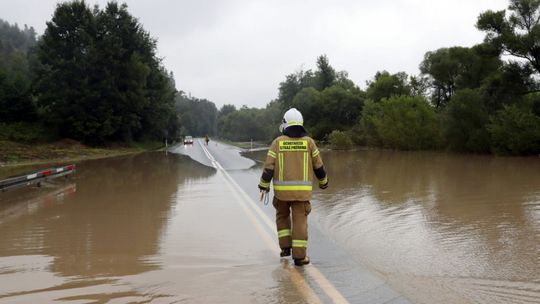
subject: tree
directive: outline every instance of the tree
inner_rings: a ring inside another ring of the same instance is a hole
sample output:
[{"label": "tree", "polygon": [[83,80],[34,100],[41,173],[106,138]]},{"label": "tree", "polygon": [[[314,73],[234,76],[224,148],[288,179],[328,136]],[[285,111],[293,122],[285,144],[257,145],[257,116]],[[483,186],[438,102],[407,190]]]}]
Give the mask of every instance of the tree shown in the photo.
[{"label": "tree", "polygon": [[12,25],[5,21],[0,18],[0,53],[9,53],[17,51],[26,52],[36,44],[36,33],[33,27],[29,27],[25,24],[23,29],[20,29],[17,24]]},{"label": "tree", "polygon": [[425,54],[424,59],[420,65],[420,69],[423,75],[427,75],[432,89],[431,101],[438,108],[444,107],[450,100],[457,90],[469,88],[476,88],[480,87],[484,79],[499,69],[502,63],[498,57],[498,52],[487,45],[478,45],[472,48],[461,47],[443,48]]},{"label": "tree", "polygon": [[353,142],[348,134],[342,131],[334,130],[329,134],[328,139],[330,146],[334,149],[348,149],[352,147],[353,146]]},{"label": "tree", "polygon": [[411,95],[411,89],[407,81],[408,76],[405,72],[400,72],[395,74],[391,74],[386,71],[380,71],[375,74],[374,80],[367,82],[368,87],[366,93],[367,98],[377,102],[385,98],[389,98],[393,96]]},{"label": "tree", "polygon": [[524,60],[523,66],[531,65],[538,74],[540,71],[540,1],[536,0],[511,0],[508,9],[510,13],[508,17],[505,10],[495,12],[490,10],[482,13],[478,18],[476,26],[482,31],[486,32],[485,41],[497,47],[504,53]]},{"label": "tree", "polygon": [[481,93],[484,100],[485,100],[486,110],[490,115],[502,109],[504,105],[508,105],[521,102],[526,96],[526,92],[532,92],[536,85],[534,80],[532,77],[533,71],[531,67],[526,66],[524,67],[514,61],[503,66],[495,72],[485,78],[481,87]]},{"label": "tree", "polygon": [[484,153],[489,152],[490,146],[489,135],[485,126],[489,121],[489,115],[483,98],[478,90],[464,89],[456,93],[450,101],[444,113],[444,137],[449,148],[456,151],[467,152]]},{"label": "tree", "polygon": [[29,54],[30,50],[36,43],[36,34],[33,28],[25,25],[23,31],[16,24],[12,25],[0,19],[0,121],[7,122],[34,121],[37,117],[36,108],[31,95],[31,87],[32,75],[29,68]]},{"label": "tree", "polygon": [[30,95],[30,80],[21,75],[9,75],[0,69],[0,122],[12,122],[31,121],[35,119],[37,115],[35,106]]},{"label": "tree", "polygon": [[236,107],[234,105],[230,104],[226,104],[222,106],[222,107],[219,111],[218,117],[219,116],[226,116],[228,114],[236,111]]},{"label": "tree", "polygon": [[156,56],[156,43],[144,29],[137,19],[130,15],[125,4],[120,6],[115,2],[109,2],[103,11],[96,6],[92,11],[83,0],[59,3],[38,46],[39,64],[37,68],[38,81],[36,85],[39,102],[48,121],[58,129],[61,135],[99,144],[112,140],[129,141],[143,139],[158,139],[175,132],[174,97],[175,89],[169,73],[161,66],[161,62]]},{"label": "tree", "polygon": [[266,131],[265,124],[268,118],[265,114],[265,110],[263,109],[249,108],[245,106],[238,110],[230,113],[220,118],[219,127],[219,133],[221,137],[236,141],[265,140],[269,139]]},{"label": "tree", "polygon": [[430,82],[429,78],[421,75],[417,75],[419,76],[409,76],[409,80],[410,94],[413,96],[421,96],[425,97],[427,93],[430,86]]},{"label": "tree", "polygon": [[316,64],[317,62],[317,69],[315,73],[314,85],[317,90],[321,91],[335,84],[337,77],[335,69],[330,65],[328,57],[326,55],[322,55],[317,58]]},{"label": "tree", "polygon": [[51,21],[47,22],[47,28],[38,46],[38,54],[41,65],[37,72],[38,76],[37,91],[40,105],[44,110],[46,119],[51,125],[55,125],[62,135],[80,139],[89,139],[95,136],[100,141],[114,132],[111,128],[110,113],[97,92],[93,95],[91,87],[94,66],[90,59],[95,56],[94,39],[96,35],[96,28],[95,17],[84,1],[74,1],[74,2],[58,4]]},{"label": "tree", "polygon": [[377,145],[388,148],[392,148],[408,150],[427,149],[432,149],[438,147],[440,140],[440,131],[437,114],[425,98],[418,96],[394,96],[387,99],[383,99],[379,102],[368,100],[364,106],[360,123],[368,144],[373,145]]},{"label": "tree", "polygon": [[279,84],[279,90],[278,99],[280,103],[283,110],[286,110],[290,108],[292,104],[292,101],[296,95],[304,88],[313,87],[314,83],[314,76],[311,70],[305,71],[301,70],[295,73],[287,75],[285,80]]},{"label": "tree", "polygon": [[348,90],[338,85],[335,85],[326,89],[320,93],[320,104],[317,108],[318,115],[315,116],[317,121],[310,119],[311,123],[307,126],[312,130],[314,138],[322,139],[328,136],[334,130],[344,131],[349,129],[357,123],[365,100],[364,92],[357,88]]},{"label": "tree", "polygon": [[515,104],[506,106],[492,117],[487,127],[493,142],[493,149],[498,153],[508,155],[536,155],[540,154],[540,114],[537,108],[535,114],[535,106],[540,104],[538,96],[532,96],[526,103],[519,105]]},{"label": "tree", "polygon": [[302,89],[298,94],[296,94],[292,102],[292,106],[298,109],[302,113],[304,120],[304,126],[311,132],[313,136],[317,138],[325,135],[313,129],[316,125],[327,130],[327,127],[322,126],[322,121],[323,117],[322,108],[323,102],[321,99],[321,92],[312,87]]},{"label": "tree", "polygon": [[176,95],[176,111],[180,124],[185,130],[183,135],[201,136],[208,135],[212,136],[217,134],[218,122],[218,112],[214,103],[205,99],[200,99],[186,95],[181,92]]}]

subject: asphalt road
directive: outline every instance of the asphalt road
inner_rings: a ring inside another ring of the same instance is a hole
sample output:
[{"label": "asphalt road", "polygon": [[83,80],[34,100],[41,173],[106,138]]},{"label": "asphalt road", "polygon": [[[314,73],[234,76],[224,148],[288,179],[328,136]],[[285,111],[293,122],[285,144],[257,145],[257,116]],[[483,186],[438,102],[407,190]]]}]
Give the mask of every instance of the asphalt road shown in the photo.
[{"label": "asphalt road", "polygon": [[[260,195],[257,186],[262,168],[261,164],[240,155],[241,150],[235,147],[212,141],[206,146],[202,139],[196,139],[193,145],[179,145],[169,149],[173,153],[185,154],[194,160],[217,170],[220,183],[226,185],[226,192],[232,195],[232,201],[223,201],[224,204],[240,204],[244,212],[236,215],[236,222],[250,222],[250,229],[244,233],[256,232],[259,237],[256,241],[252,240],[243,244],[246,250],[255,245],[259,246],[263,243],[268,254],[260,261],[261,265],[284,264],[277,278],[288,277],[296,288],[287,291],[308,302],[339,303],[410,303],[404,297],[394,290],[381,278],[353,260],[348,254],[333,241],[331,236],[320,230],[314,222],[309,221],[309,246],[308,253],[313,263],[302,268],[291,265],[290,261],[279,258],[274,219],[274,209],[271,204],[265,205],[259,201]],[[244,232],[236,234],[237,239],[242,239]],[[213,244],[214,250],[220,251],[219,244]],[[264,268],[259,274],[264,277]]]}]

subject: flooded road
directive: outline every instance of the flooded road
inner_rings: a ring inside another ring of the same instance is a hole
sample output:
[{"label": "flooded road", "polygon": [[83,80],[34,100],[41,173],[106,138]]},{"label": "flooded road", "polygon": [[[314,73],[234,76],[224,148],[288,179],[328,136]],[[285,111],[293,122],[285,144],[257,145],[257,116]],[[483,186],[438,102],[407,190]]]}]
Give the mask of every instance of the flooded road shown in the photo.
[{"label": "flooded road", "polygon": [[374,151],[344,152],[334,151],[323,155],[332,179],[329,191],[319,192],[314,199],[317,203],[314,208],[316,220],[322,231],[333,238],[354,257],[379,274],[415,302],[426,303],[540,303],[540,158],[499,158],[487,156],[457,155],[438,153]]},{"label": "flooded road", "polygon": [[[175,146],[168,155],[163,152],[82,162],[73,178],[48,184],[41,188],[26,188],[0,194],[0,303],[332,303],[540,303],[540,159],[507,158],[379,151],[322,152],[330,177],[330,189],[315,192],[310,223],[310,254],[314,264],[303,269],[278,258],[273,222],[273,208],[258,202],[257,184],[262,164],[239,156],[238,149],[213,142],[206,148],[197,141],[193,146]],[[265,152],[249,154],[256,160],[264,157]]]}]

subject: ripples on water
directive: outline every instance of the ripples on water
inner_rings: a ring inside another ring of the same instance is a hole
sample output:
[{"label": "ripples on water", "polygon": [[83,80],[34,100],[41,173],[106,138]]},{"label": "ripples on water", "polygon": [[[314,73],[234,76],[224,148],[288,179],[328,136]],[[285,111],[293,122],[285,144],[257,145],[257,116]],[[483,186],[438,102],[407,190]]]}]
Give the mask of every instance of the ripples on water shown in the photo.
[{"label": "ripples on water", "polygon": [[[540,158],[496,158],[439,154],[436,153],[367,152],[332,152],[322,155],[329,171],[330,188],[314,195],[312,219],[350,254],[417,303],[540,303]],[[286,302],[294,297],[289,281],[260,279],[260,271],[279,277],[281,273],[272,263],[261,270],[256,254],[244,252],[232,255],[232,259],[215,258],[220,252],[209,252],[205,258],[192,253],[188,244],[197,244],[197,234],[179,234],[189,230],[190,223],[197,223],[200,204],[207,204],[205,196],[218,191],[219,181],[212,179],[216,170],[173,156],[147,155],[82,163],[78,176],[73,182],[54,189],[34,190],[38,192],[12,203],[5,197],[0,208],[0,303],[13,299],[24,303],[63,302],[102,302],[105,303],[195,301],[182,291],[193,290],[202,295],[200,299],[220,300],[220,290],[237,296],[239,300],[246,290],[234,290],[234,284],[228,280],[231,272],[242,277],[247,288],[256,283],[263,287],[252,297],[264,302]],[[200,280],[219,282],[222,289],[216,289],[210,298]],[[216,268],[209,277],[196,269]],[[232,235],[246,234],[241,225],[228,225],[240,230]],[[210,214],[221,217],[229,208]],[[231,252],[240,247],[230,241]],[[206,238],[221,236],[208,231]]]},{"label": "ripples on water", "polygon": [[319,225],[362,263],[378,273],[394,286],[418,303],[540,303],[540,158],[499,158],[479,156],[468,156],[415,152],[408,153],[363,151],[359,152],[331,152],[323,155],[332,181],[329,190],[315,194],[314,214]]}]

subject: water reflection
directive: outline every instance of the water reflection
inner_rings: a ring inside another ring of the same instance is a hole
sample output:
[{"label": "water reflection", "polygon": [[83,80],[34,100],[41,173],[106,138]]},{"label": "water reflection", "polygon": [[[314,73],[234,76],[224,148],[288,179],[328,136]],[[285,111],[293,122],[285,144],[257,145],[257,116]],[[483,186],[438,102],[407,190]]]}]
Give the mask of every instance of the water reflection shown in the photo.
[{"label": "water reflection", "polygon": [[[5,204],[0,205],[0,274],[15,273],[9,277],[12,288],[0,287],[0,296],[8,294],[12,291],[37,290],[60,284],[72,284],[83,279],[91,280],[101,277],[113,278],[141,273],[158,268],[159,264],[151,262],[146,258],[159,252],[161,239],[174,202],[174,195],[179,183],[205,178],[215,174],[214,170],[191,161],[183,156],[159,153],[148,153],[139,155],[94,161],[86,161],[78,164],[76,176],[69,182],[63,182],[51,189],[47,195],[40,195],[48,189],[41,189],[35,198],[25,198],[15,203],[14,194],[5,193]],[[23,273],[31,273],[38,276],[54,277],[27,285]],[[63,281],[59,277],[72,278],[71,283]],[[89,284],[102,284],[102,281]]]},{"label": "water reflection", "polygon": [[[449,295],[448,304],[472,298],[482,285],[491,295],[496,285],[505,292],[516,292],[515,281],[522,282],[521,286],[527,286],[528,282],[538,282],[540,270],[540,231],[538,221],[540,185],[540,158],[505,158],[437,153],[377,151],[344,152],[336,151],[323,154],[331,179],[331,187],[326,192],[318,192],[314,198],[321,202],[317,206],[318,222],[337,238],[362,262],[405,289],[418,290],[422,284],[428,283],[435,290],[454,288],[463,291],[456,297]],[[540,285],[525,288],[540,301]],[[435,278],[476,278],[477,287],[469,280],[439,280]],[[478,300],[482,303],[496,302],[497,296],[488,296]],[[419,301],[434,300],[425,294]]]}]

